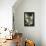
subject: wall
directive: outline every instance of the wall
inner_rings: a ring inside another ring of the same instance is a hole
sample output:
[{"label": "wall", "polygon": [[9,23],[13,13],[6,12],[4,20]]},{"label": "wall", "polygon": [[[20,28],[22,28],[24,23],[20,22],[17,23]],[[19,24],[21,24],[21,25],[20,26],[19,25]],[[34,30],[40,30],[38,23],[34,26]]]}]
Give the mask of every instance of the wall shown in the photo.
[{"label": "wall", "polygon": [[[40,23],[41,25],[40,19],[41,21],[41,1],[39,0],[22,0],[24,1],[20,3],[22,4],[18,5],[19,6],[15,9],[14,10],[14,14],[15,24],[15,28],[19,31],[17,32],[22,32],[23,33],[23,37],[29,39],[34,40],[36,45],[37,46],[41,46],[41,32],[40,34],[41,30],[41,26]],[[30,26],[31,27],[25,27],[24,24],[24,12],[33,12],[31,11],[35,12],[35,26],[34,27]]]},{"label": "wall", "polygon": [[41,3],[41,34],[42,46],[46,46],[46,0],[42,0]]},{"label": "wall", "polygon": [[6,27],[10,29],[12,28],[12,8],[13,4],[17,1],[15,0],[0,0],[0,27]]}]

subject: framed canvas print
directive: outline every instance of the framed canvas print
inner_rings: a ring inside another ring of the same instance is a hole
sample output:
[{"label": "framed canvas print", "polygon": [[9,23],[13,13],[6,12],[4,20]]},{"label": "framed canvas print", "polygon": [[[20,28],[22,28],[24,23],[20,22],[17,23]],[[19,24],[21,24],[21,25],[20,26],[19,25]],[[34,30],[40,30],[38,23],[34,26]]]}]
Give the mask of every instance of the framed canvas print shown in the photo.
[{"label": "framed canvas print", "polygon": [[24,26],[34,26],[34,12],[24,12]]}]

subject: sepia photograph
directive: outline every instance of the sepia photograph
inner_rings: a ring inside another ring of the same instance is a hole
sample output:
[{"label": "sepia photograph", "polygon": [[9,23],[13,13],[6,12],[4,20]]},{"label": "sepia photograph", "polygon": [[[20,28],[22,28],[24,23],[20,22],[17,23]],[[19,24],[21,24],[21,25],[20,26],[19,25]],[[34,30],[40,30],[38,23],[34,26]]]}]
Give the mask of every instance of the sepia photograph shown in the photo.
[{"label": "sepia photograph", "polygon": [[0,46],[46,46],[46,0],[0,0]]}]

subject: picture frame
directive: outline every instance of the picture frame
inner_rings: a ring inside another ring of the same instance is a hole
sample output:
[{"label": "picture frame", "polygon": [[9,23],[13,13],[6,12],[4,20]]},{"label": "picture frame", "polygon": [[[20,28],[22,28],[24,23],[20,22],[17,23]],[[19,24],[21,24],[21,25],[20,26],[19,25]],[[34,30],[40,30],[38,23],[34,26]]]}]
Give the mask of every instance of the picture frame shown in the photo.
[{"label": "picture frame", "polygon": [[34,19],[35,13],[33,12],[24,12],[24,26],[34,26]]}]

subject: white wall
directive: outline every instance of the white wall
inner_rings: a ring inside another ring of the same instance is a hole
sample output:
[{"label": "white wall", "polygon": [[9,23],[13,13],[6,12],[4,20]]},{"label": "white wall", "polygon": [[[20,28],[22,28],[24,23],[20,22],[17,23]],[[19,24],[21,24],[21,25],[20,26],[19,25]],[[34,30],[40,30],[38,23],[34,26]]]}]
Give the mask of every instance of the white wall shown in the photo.
[{"label": "white wall", "polygon": [[17,1],[15,0],[0,0],[0,27],[6,27],[10,29],[12,28],[12,8],[13,4]]},{"label": "white wall", "polygon": [[[40,15],[41,17],[41,1],[39,0],[23,0],[23,2],[15,9],[14,10],[15,22],[15,28],[19,31],[17,32],[22,32],[23,33],[25,38],[31,39],[35,41],[36,46],[41,46],[41,24],[40,26],[41,22],[40,23],[41,18]],[[29,26],[31,27],[25,27],[24,24],[24,12],[33,12],[31,11],[35,12],[35,26],[33,27]]]},{"label": "white wall", "polygon": [[41,3],[41,37],[42,39],[41,38],[42,42],[42,46],[46,46],[46,0],[42,0]]}]

